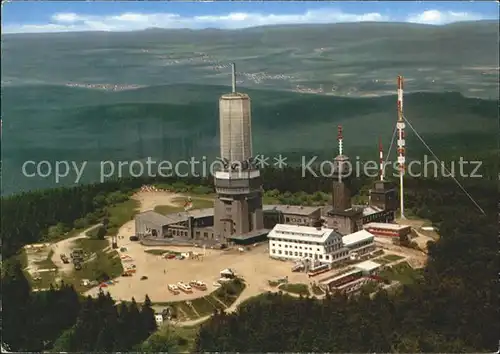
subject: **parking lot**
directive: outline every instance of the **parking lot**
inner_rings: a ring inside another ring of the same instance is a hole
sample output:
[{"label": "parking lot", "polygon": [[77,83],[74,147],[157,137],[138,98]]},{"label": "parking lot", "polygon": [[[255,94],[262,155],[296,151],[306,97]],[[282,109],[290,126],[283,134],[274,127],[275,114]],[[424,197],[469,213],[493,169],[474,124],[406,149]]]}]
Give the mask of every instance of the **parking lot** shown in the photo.
[{"label": "parking lot", "polygon": [[[268,280],[289,276],[290,282],[308,283],[307,274],[301,273],[291,273],[292,264],[288,262],[282,262],[270,259],[267,250],[267,244],[262,244],[256,247],[250,247],[249,251],[239,252],[236,248],[222,251],[206,248],[205,255],[198,259],[168,259],[144,251],[153,249],[180,252],[187,252],[204,253],[203,248],[187,247],[146,247],[137,242],[129,241],[129,237],[134,234],[134,222],[130,221],[120,229],[119,247],[125,247],[127,251],[119,253],[128,255],[132,260],[123,264],[125,268],[130,265],[135,265],[136,273],[130,277],[119,277],[116,283],[105,288],[117,300],[129,300],[133,297],[138,301],[142,301],[147,293],[153,302],[167,302],[193,299],[215,290],[213,283],[219,279],[221,270],[229,268],[246,281],[245,298],[253,296],[268,290]],[[187,282],[197,280],[207,283],[207,291],[201,291],[195,290],[190,294],[181,293],[177,295],[172,294],[167,288],[168,284],[175,284],[180,281]],[[94,288],[86,293],[94,295],[98,292],[98,288]],[[148,277],[144,281],[140,278],[144,276]]]}]

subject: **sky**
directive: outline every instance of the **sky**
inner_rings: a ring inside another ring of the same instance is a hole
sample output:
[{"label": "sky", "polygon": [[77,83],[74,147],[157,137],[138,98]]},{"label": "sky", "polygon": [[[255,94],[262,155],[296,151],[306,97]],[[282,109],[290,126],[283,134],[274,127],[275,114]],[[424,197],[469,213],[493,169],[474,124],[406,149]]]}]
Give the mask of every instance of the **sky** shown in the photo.
[{"label": "sky", "polygon": [[60,1],[11,1],[2,5],[2,33],[27,33],[85,31],[130,31],[151,28],[189,28],[194,29],[211,28],[234,29],[265,25],[331,23],[371,21],[421,23],[425,24],[440,25],[455,22],[488,19],[498,19],[499,5],[494,1],[472,2],[462,1],[452,2],[414,1],[333,2],[252,1],[238,2],[214,1],[200,2],[172,1],[168,2],[146,1],[102,1],[98,2]]}]

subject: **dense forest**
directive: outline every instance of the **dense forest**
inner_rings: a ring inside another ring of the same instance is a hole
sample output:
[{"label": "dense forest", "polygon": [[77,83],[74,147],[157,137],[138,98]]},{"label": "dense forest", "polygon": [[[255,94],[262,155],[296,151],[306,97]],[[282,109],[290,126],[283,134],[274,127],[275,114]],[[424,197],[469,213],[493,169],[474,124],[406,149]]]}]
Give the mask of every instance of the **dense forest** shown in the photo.
[{"label": "dense forest", "polygon": [[[354,298],[330,297],[323,301],[289,298],[282,295],[266,295],[249,302],[233,315],[218,314],[203,326],[196,341],[196,351],[317,351],[348,352],[389,351],[396,352],[439,351],[454,352],[491,350],[496,346],[500,332],[497,276],[498,270],[497,237],[496,185],[489,179],[463,181],[466,188],[487,213],[482,216],[451,179],[408,179],[406,183],[406,199],[409,210],[421,217],[429,219],[439,228],[441,239],[429,247],[430,259],[421,282],[403,288],[395,294],[380,293],[372,301],[364,296]],[[101,293],[97,299],[81,298],[72,287],[63,285],[46,292],[32,293],[15,255],[23,245],[52,237],[49,229],[59,224],[68,229],[90,225],[106,218],[108,207],[146,183],[180,183],[172,179],[123,179],[104,183],[64,189],[45,190],[3,198],[1,203],[2,243],[2,295],[3,311],[2,325],[3,341],[14,351],[118,351],[139,350],[141,344],[156,328],[149,299],[140,307],[134,301],[130,304],[117,304],[107,295]],[[290,168],[283,170],[264,169],[264,190],[278,190],[280,194],[330,192],[331,182],[328,178],[302,177],[299,169]],[[212,180],[193,178],[181,180],[189,189],[201,185],[211,187]],[[354,193],[366,190],[367,180],[355,180]]]},{"label": "dense forest", "polygon": [[157,329],[151,302],[147,296],[140,309],[134,300],[129,304],[124,303],[116,304],[109,294],[100,293],[96,299],[90,297],[84,298],[77,294],[72,286],[62,284],[57,288],[52,287],[48,291],[30,292],[30,286],[22,271],[20,263],[14,258],[9,258],[2,266],[2,341],[9,350],[32,352],[47,350],[58,352],[105,352],[128,351],[136,349]]}]

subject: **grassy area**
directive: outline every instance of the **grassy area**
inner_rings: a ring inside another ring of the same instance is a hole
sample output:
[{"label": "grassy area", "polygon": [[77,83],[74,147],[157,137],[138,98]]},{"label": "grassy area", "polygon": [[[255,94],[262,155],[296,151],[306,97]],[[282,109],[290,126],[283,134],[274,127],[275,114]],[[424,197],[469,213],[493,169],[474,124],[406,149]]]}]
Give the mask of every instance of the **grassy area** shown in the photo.
[{"label": "grassy area", "polygon": [[127,222],[134,219],[134,216],[138,213],[139,207],[139,202],[133,199],[128,200],[107,208],[109,215],[109,222],[107,235],[115,235],[118,233],[118,229]]},{"label": "grassy area", "polygon": [[313,284],[311,288],[312,288],[312,291],[314,295],[320,296],[324,294],[323,288],[322,290],[317,284]]},{"label": "grassy area", "polygon": [[386,257],[381,257],[379,258],[373,259],[373,261],[382,265],[384,265],[389,263],[392,262],[386,259],[384,258]]},{"label": "grassy area", "polygon": [[279,199],[275,198],[276,197],[268,196],[264,195],[263,198],[263,204],[280,204],[280,203]]},{"label": "grassy area", "polygon": [[191,300],[191,303],[194,308],[198,314],[202,317],[212,314],[216,308],[207,298],[212,296],[210,295],[208,296]]},{"label": "grassy area", "polygon": [[145,352],[164,352],[179,353],[190,353],[194,350],[195,340],[200,327],[199,325],[187,327],[183,327],[168,325],[163,325],[144,342],[141,349]]},{"label": "grassy area", "polygon": [[179,252],[173,251],[161,249],[148,249],[143,252],[145,252],[149,254],[162,256],[163,255],[169,253],[169,254],[173,254],[177,255],[181,253]]},{"label": "grassy area", "polygon": [[100,240],[89,238],[82,238],[74,241],[74,248],[81,248],[87,253],[94,253],[100,251],[101,251],[109,245],[109,241],[107,240]]},{"label": "grassy area", "polygon": [[407,262],[403,262],[384,270],[378,275],[382,278],[391,281],[397,281],[403,284],[410,284],[414,283],[421,278],[421,272],[418,270],[414,270]]},{"label": "grassy area", "polygon": [[227,307],[231,306],[234,301],[238,298],[245,288],[245,283],[240,279],[236,279],[230,282],[225,283],[212,294],[227,306]]},{"label": "grassy area", "polygon": [[404,258],[404,257],[397,255],[393,254],[389,254],[382,257],[382,258],[390,262],[392,262],[400,260]]},{"label": "grassy area", "polygon": [[123,273],[123,269],[120,257],[117,251],[105,252],[99,251],[95,253],[95,257],[89,261],[82,264],[82,269],[77,271],[76,269],[73,273],[70,281],[75,287],[76,291],[83,291],[88,289],[81,285],[82,278],[83,279],[102,281],[118,277]]},{"label": "grassy area", "polygon": [[64,282],[74,284],[76,291],[84,291],[88,289],[80,284],[83,279],[102,281],[118,277],[123,273],[123,269],[119,253],[113,250],[103,251],[108,247],[109,243],[108,240],[98,240],[89,238],[75,239],[75,248],[83,248],[85,256],[81,270],[74,270],[70,276],[65,277]]},{"label": "grassy area", "polygon": [[294,283],[290,284],[283,284],[278,287],[280,290],[295,294],[306,296],[310,294],[308,286],[305,284],[298,283],[292,284]]},{"label": "grassy area", "polygon": [[370,281],[368,282],[362,286],[361,291],[367,294],[370,294],[374,292],[378,289],[378,283],[374,281]]},{"label": "grassy area", "polygon": [[[38,272],[36,281],[28,271],[24,270],[23,273],[33,289],[46,289],[50,287],[50,285],[55,283],[55,279],[57,275],[57,272],[50,271],[44,272]],[[54,264],[50,259],[53,253],[54,252],[50,251],[46,259],[35,263],[38,269],[52,269],[57,267]],[[26,269],[28,266],[28,256],[25,249],[23,248],[16,257],[19,261],[23,269]]]},{"label": "grassy area", "polygon": [[279,286],[282,282],[278,281],[270,280],[268,282],[269,286],[274,288],[275,287]]},{"label": "grassy area", "polygon": [[[207,296],[206,299],[213,307],[219,310],[223,310],[227,308],[227,305],[222,303],[216,298],[212,295],[211,296]],[[235,298],[234,300],[236,300]]]}]

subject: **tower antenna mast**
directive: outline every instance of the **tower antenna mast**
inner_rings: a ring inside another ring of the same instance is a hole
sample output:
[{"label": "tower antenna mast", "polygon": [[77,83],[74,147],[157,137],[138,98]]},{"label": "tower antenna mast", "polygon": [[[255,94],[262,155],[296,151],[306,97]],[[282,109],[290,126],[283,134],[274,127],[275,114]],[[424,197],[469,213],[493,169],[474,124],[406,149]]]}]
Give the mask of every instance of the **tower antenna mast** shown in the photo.
[{"label": "tower antenna mast", "polygon": [[236,93],[236,72],[235,63],[231,63],[232,79],[232,93]]},{"label": "tower antenna mast", "polygon": [[397,123],[398,137],[397,141],[398,151],[399,179],[400,177],[400,210],[401,218],[405,220],[404,207],[404,192],[403,177],[405,173],[405,137],[404,132],[405,126],[403,112],[403,77],[398,75],[397,80],[397,102],[398,118]]},{"label": "tower antenna mast", "polygon": [[339,155],[342,155],[343,153],[343,143],[342,126],[340,125],[338,125],[338,147]]},{"label": "tower antenna mast", "polygon": [[385,176],[384,175],[384,166],[383,153],[383,149],[381,137],[379,137],[379,149],[380,167],[380,180],[383,181]]}]

